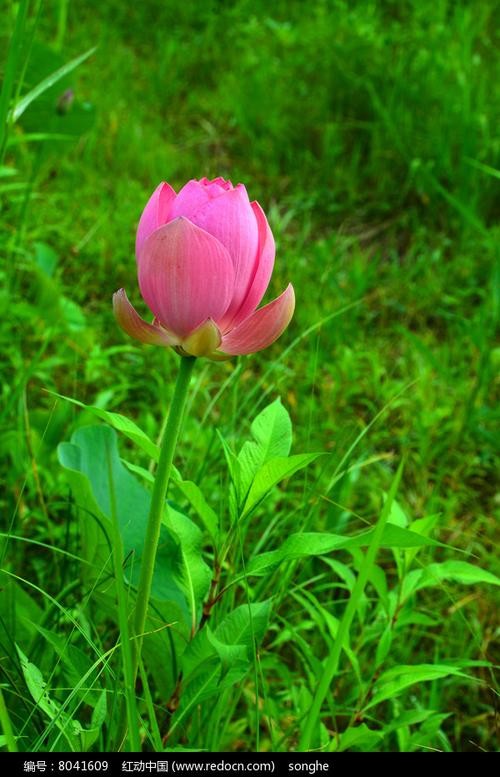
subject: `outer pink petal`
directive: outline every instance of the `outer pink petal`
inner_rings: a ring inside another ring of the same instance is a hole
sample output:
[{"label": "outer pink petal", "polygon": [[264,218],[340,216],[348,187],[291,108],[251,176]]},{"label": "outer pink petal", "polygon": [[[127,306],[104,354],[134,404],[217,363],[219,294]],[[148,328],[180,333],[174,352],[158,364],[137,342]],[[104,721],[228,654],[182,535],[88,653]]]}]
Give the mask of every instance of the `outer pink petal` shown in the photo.
[{"label": "outer pink petal", "polygon": [[182,338],[189,334],[208,318],[216,322],[223,316],[231,300],[234,286],[234,269],[228,252],[218,240],[186,219],[178,218],[152,233],[145,242],[139,258],[139,284],[143,298],[164,327]]},{"label": "outer pink petal", "polygon": [[259,234],[257,222],[254,212],[249,202],[245,188],[241,183],[236,188],[226,191],[220,196],[211,200],[189,217],[194,223],[216,237],[227,249],[233,261],[235,272],[235,284],[233,298],[225,319],[230,320],[238,309],[243,301],[255,268],[259,238]]},{"label": "outer pink petal", "polygon": [[129,301],[124,289],[122,288],[113,295],[113,308],[116,319],[121,328],[130,336],[142,342],[155,345],[166,346],[179,345],[179,339],[157,325],[147,324],[138,314]]},{"label": "outer pink petal", "polygon": [[233,328],[237,326],[243,321],[255,310],[262,299],[268,287],[274,266],[275,254],[275,242],[266,217],[260,205],[256,202],[252,202],[251,205],[257,221],[259,236],[258,252],[253,275],[246,294],[240,307],[234,316],[232,322],[228,321],[229,325]]},{"label": "outer pink petal", "polygon": [[151,196],[141,216],[137,230],[136,241],[136,257],[138,258],[143,244],[149,235],[155,230],[167,222],[169,210],[176,197],[176,193],[168,183],[162,182],[156,189]]},{"label": "outer pink petal", "polygon": [[290,283],[285,291],[277,298],[252,314],[238,326],[223,336],[220,351],[226,354],[235,355],[242,355],[257,352],[271,345],[283,332],[292,318],[295,306],[295,296],[293,287]]}]

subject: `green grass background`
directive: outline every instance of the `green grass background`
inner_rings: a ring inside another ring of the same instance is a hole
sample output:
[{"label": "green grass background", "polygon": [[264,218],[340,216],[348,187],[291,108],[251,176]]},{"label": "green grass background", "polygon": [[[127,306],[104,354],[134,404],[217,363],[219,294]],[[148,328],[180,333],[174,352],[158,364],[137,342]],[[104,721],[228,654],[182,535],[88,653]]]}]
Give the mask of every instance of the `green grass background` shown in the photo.
[{"label": "green grass background", "polygon": [[[251,527],[246,542],[256,544],[271,524],[275,539],[300,529],[307,506],[309,530],[350,531],[373,522],[401,457],[406,461],[398,502],[411,519],[439,513],[435,536],[466,552],[469,561],[494,571],[498,458],[498,351],[494,339],[498,316],[499,96],[496,3],[435,0],[327,1],[143,2],[33,2],[27,22],[33,36],[24,90],[64,62],[96,45],[96,52],[66,80],[32,105],[12,131],[4,165],[18,172],[1,178],[2,319],[1,506],[4,523],[18,534],[77,550],[66,488],[54,451],[75,426],[92,420],[46,393],[47,389],[130,415],[155,439],[172,390],[176,355],[131,343],[114,324],[110,295],[122,285],[143,313],[135,278],[134,232],[142,207],[159,181],[166,180],[178,189],[190,178],[225,176],[244,183],[266,212],[277,241],[277,259],[269,299],[293,281],[297,297],[296,315],[282,339],[262,354],[226,363],[201,365],[178,462],[183,472],[216,492],[222,464],[215,428],[240,445],[257,410],[280,393],[294,420],[294,450],[327,450],[332,456],[289,487]],[[294,747],[295,708],[316,662],[324,658],[329,643],[294,594],[312,584],[320,605],[335,612],[335,596],[326,584],[314,589],[312,565],[295,567],[293,592],[283,591],[274,630],[264,643],[261,664],[267,687],[267,711],[289,749]],[[390,650],[393,662],[410,664],[455,658],[494,659],[497,602],[491,589],[449,583],[425,593],[421,606],[429,622],[409,624]],[[429,731],[385,740],[382,749],[429,748],[476,751],[495,748],[495,697],[490,670],[478,667],[472,685],[454,677],[414,690],[419,704],[432,706],[446,716]],[[68,564],[12,542],[4,562],[56,598],[68,585]],[[254,688],[250,679],[224,735],[227,749],[255,748]],[[354,439],[374,421],[349,458],[353,471],[329,489],[332,474]],[[74,102],[65,114],[54,106],[65,88],[74,88]],[[12,31],[17,4],[9,3],[3,14],[5,42]],[[72,140],[35,139],[32,133],[74,133]],[[277,742],[263,725],[259,743],[265,750]],[[373,653],[360,650],[363,671],[370,676]],[[64,606],[78,609],[78,588],[65,595]],[[437,550],[428,560],[450,557]],[[343,679],[335,693],[342,701]]]}]

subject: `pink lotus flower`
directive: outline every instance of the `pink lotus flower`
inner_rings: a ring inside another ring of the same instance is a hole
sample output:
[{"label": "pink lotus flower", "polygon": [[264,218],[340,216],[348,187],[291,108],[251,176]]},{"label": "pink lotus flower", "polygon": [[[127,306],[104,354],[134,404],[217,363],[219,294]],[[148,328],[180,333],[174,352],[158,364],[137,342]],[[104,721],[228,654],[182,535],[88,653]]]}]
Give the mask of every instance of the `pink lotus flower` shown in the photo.
[{"label": "pink lotus flower", "polygon": [[252,353],[266,348],[280,336],[291,320],[295,303],[294,290],[290,283],[281,295],[260,309],[256,309],[268,286],[274,265],[275,249],[274,239],[263,211],[257,202],[250,202],[245,188],[241,183],[236,186],[220,177],[211,181],[206,178],[189,181],[177,195],[168,183],[161,183],[149,199],[139,222],[136,241],[139,286],[143,298],[154,315],[153,323],[148,323],[139,316],[122,288],[113,295],[113,303],[116,319],[125,332],[142,342],[165,346],[174,346],[182,355],[205,356],[217,360],[236,355]]}]

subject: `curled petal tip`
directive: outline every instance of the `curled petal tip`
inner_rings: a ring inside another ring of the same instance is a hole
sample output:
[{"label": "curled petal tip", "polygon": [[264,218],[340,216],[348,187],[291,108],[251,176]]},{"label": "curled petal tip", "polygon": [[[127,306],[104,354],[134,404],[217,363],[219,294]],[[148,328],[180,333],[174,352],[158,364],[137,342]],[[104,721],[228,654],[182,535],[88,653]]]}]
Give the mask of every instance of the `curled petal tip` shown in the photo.
[{"label": "curled petal tip", "polygon": [[223,336],[220,351],[230,355],[242,355],[256,352],[266,348],[279,338],[290,322],[295,308],[295,294],[293,286],[291,283],[279,297],[253,313],[240,324]]},{"label": "curled petal tip", "polygon": [[178,344],[178,339],[163,328],[156,324],[150,324],[143,320],[129,301],[124,289],[122,288],[113,294],[113,308],[116,320],[120,327],[131,337],[144,343],[163,346],[166,347]]}]

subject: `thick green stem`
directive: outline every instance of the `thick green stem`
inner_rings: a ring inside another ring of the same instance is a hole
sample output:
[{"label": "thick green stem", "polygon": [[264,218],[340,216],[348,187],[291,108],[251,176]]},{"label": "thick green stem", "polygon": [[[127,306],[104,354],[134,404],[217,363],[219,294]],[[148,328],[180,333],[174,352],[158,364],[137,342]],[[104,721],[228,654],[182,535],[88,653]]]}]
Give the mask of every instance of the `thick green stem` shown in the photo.
[{"label": "thick green stem", "polygon": [[163,439],[153,490],[143,552],[133,628],[134,637],[133,664],[133,674],[135,682],[139,665],[155,563],[160,534],[162,517],[174,453],[182,421],[190,379],[195,360],[193,357],[182,357],[174,394]]}]

